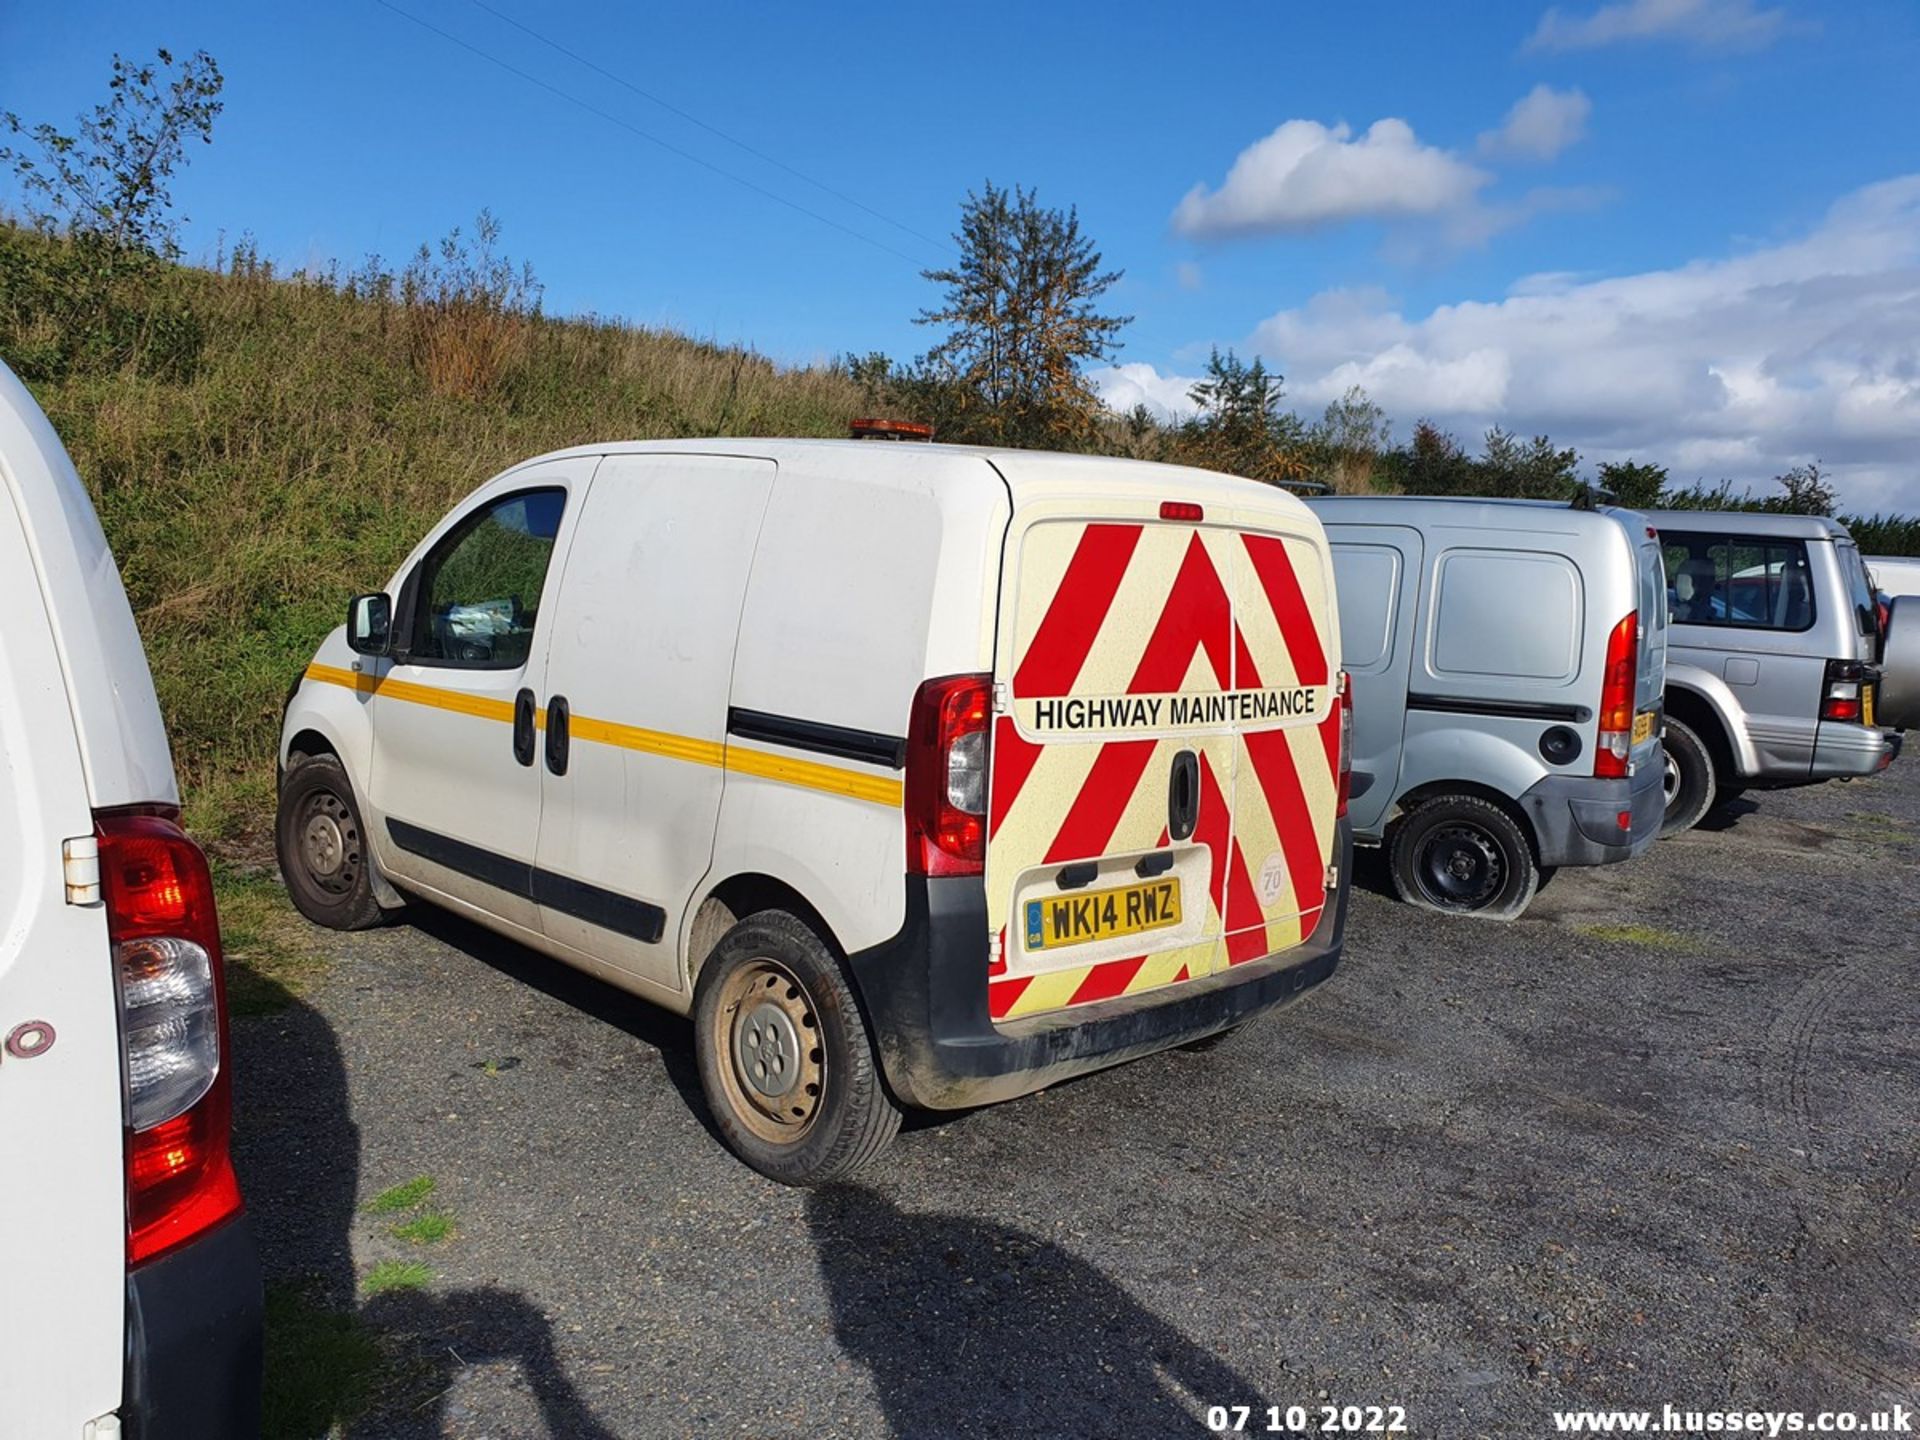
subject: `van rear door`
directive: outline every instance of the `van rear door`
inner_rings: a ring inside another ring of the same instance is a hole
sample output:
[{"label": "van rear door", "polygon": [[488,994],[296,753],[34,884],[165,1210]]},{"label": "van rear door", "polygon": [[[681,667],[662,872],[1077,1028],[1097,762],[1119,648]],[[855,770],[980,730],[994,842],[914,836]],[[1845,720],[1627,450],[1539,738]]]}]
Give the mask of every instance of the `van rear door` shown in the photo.
[{"label": "van rear door", "polygon": [[995,939],[989,979],[990,1013],[1001,1022],[1153,990],[1297,944],[1318,917],[1335,824],[1334,759],[1339,736],[1330,680],[1338,639],[1331,634],[1324,543],[1308,517],[1257,534],[1225,513],[1206,523],[1152,500],[1077,496],[1041,500],[1018,508],[1003,553],[986,872],[989,924]]},{"label": "van rear door", "polygon": [[0,1431],[23,1436],[79,1435],[86,1421],[116,1410],[121,1402],[126,1268],[121,1082],[117,1007],[105,913],[100,903],[68,904],[61,842],[92,837],[94,824],[64,673],[15,492],[0,457],[0,673],[0,1133],[6,1144],[5,1204],[0,1207],[0,1272],[5,1288],[0,1324]]},{"label": "van rear door", "polygon": [[[1635,716],[1657,716],[1663,707],[1669,619],[1664,554],[1656,531],[1638,513],[1624,517],[1635,552],[1637,565],[1636,583],[1639,643],[1635,702]],[[1631,751],[1634,765],[1659,762],[1659,723],[1649,725],[1651,736],[1641,736]]]}]

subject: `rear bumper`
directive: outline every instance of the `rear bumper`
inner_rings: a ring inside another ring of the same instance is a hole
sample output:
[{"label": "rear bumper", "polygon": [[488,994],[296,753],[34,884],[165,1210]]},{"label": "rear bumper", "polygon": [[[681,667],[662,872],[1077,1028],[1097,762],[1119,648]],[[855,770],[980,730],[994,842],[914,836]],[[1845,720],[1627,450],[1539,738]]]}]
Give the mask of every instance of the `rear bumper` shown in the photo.
[{"label": "rear bumper", "polygon": [[128,1273],[126,1374],[121,1417],[128,1440],[238,1440],[260,1434],[264,1304],[260,1264],[248,1220],[243,1214],[182,1247]]},{"label": "rear bumper", "polygon": [[1872,775],[1887,767],[1900,752],[1903,736],[1901,732],[1850,724],[1822,722],[1818,729],[1809,777],[1816,780]]},{"label": "rear bumper", "polygon": [[[1545,777],[1518,798],[1533,825],[1542,866],[1599,865],[1628,860],[1650,846],[1658,836],[1664,819],[1665,805],[1662,767],[1645,762],[1629,777],[1606,779],[1555,774]],[[1622,831],[1618,819],[1624,811],[1630,816],[1630,828]]]},{"label": "rear bumper", "polygon": [[926,1109],[953,1109],[991,1103],[1225,1030],[1262,1012],[1298,999],[1328,978],[1340,961],[1348,903],[1352,843],[1345,819],[1338,822],[1336,848],[1340,882],[1311,937],[1294,949],[1209,977],[1136,996],[1079,1007],[1072,1012],[995,1026],[988,1012],[985,891],[979,879],[908,879],[907,922],[892,940],[848,957],[874,1031],[888,1084],[901,1101]]}]

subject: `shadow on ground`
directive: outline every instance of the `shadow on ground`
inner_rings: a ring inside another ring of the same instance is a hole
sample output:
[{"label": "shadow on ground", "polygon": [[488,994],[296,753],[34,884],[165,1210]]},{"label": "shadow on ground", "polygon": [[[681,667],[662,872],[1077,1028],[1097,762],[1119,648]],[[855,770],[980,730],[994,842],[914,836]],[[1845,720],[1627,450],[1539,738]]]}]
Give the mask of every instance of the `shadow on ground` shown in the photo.
[{"label": "shadow on ground", "polygon": [[1119,1433],[1147,1435],[1201,1433],[1207,1405],[1251,1405],[1259,1415],[1266,1404],[1249,1381],[1144,1307],[1097,1269],[1052,1242],[1024,1231],[956,1217],[908,1213],[868,1188],[843,1184],[809,1194],[806,1212],[831,1304],[835,1337],[842,1351],[866,1369],[895,1440],[949,1440],[953,1437],[1025,1435],[1092,1436]]},{"label": "shadow on ground", "polygon": [[582,1401],[556,1356],[549,1322],[523,1294],[495,1287],[393,1291],[361,1301],[352,1247],[360,1171],[359,1134],[338,1042],[319,1011],[269,981],[254,982],[262,997],[277,1009],[234,1026],[236,1074],[243,1077],[235,1128],[236,1159],[267,1261],[269,1298],[263,1434],[270,1440],[299,1440],[336,1433],[396,1440],[442,1436],[448,1400],[461,1371],[472,1364],[516,1364],[551,1436],[612,1440]]}]

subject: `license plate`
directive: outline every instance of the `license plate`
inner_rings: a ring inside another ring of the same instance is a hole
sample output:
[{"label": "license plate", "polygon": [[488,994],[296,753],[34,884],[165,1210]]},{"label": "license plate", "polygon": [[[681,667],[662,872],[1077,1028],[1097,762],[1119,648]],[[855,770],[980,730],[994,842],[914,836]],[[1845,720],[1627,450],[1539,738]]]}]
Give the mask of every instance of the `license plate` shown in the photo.
[{"label": "license plate", "polygon": [[1862,716],[1862,724],[1867,727],[1872,727],[1876,726],[1875,711],[1876,686],[1871,684],[1861,686]]},{"label": "license plate", "polygon": [[1650,710],[1636,714],[1631,733],[1631,745],[1638,745],[1652,736],[1656,716]]},{"label": "license plate", "polygon": [[1030,951],[1063,947],[1178,926],[1181,921],[1180,881],[1175,877],[1146,883],[1080,894],[1064,894],[1026,901],[1026,949]]}]

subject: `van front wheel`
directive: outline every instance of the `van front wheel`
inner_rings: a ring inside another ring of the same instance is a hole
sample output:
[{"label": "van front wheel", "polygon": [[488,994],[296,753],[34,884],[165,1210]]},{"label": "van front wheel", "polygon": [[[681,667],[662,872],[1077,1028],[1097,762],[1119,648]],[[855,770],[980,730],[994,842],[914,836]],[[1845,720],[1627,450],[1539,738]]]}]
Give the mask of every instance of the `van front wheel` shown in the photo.
[{"label": "van front wheel", "polygon": [[1390,868],[1397,893],[1403,901],[1441,913],[1510,920],[1524,912],[1538,886],[1541,873],[1530,842],[1518,823],[1501,807],[1472,795],[1440,796],[1420,803],[1398,821],[1390,846]]},{"label": "van front wheel", "polygon": [[1661,832],[1663,836],[1681,833],[1694,827],[1716,804],[1716,780],[1712,758],[1700,736],[1684,723],[1670,717],[1666,720],[1663,738],[1665,813]]},{"label": "van front wheel", "polygon": [[807,925],[788,913],[769,910],[747,916],[726,933],[699,971],[694,1007],[696,1061],[707,1102],[725,1143],[747,1164],[769,1178],[793,1185],[817,1185],[843,1177],[878,1157],[898,1131],[902,1115],[884,1090],[868,1029],[836,957]]},{"label": "van front wheel", "polygon": [[280,785],[275,831],[277,858],[288,893],[296,909],[310,921],[337,930],[348,931],[377,927],[389,917],[373,894],[370,854],[360,813],[344,767],[333,755],[302,756],[291,763]]}]

